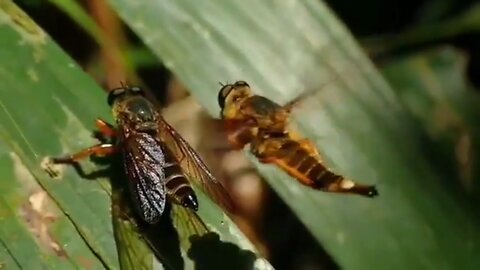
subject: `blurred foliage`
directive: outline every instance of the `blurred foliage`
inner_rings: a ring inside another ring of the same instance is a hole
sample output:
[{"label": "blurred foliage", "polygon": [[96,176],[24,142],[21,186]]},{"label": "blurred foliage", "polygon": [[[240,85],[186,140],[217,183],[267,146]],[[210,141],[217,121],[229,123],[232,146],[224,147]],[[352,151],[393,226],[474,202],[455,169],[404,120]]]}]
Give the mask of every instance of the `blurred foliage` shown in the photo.
[{"label": "blurred foliage", "polygon": [[473,90],[466,77],[466,70],[467,60],[465,55],[449,47],[444,47],[396,60],[388,64],[383,68],[383,72],[387,78],[397,90],[399,95],[399,100],[414,118],[419,129],[423,129],[425,133],[425,151],[437,168],[440,168],[449,186],[456,189],[461,188],[471,199],[478,201],[480,193],[480,160],[476,156],[480,151],[480,127],[477,122],[480,117],[480,97]]},{"label": "blurred foliage", "polygon": [[476,3],[466,9],[461,13],[447,20],[425,22],[410,29],[400,34],[380,37],[376,37],[364,40],[363,43],[371,54],[385,54],[388,52],[420,45],[421,44],[430,43],[460,36],[463,34],[475,34],[480,35],[480,4]]},{"label": "blurred foliage", "polygon": [[[389,56],[382,71],[395,90],[390,88],[329,9],[316,0],[286,2],[260,1],[142,1],[108,0],[122,19],[146,43],[129,46],[123,53],[137,68],[154,67],[159,60],[184,83],[212,115],[217,116],[219,111],[216,99],[219,82],[230,82],[240,79],[248,81],[256,91],[283,103],[304,91],[321,90],[295,111],[294,118],[300,129],[319,146],[327,163],[336,170],[361,182],[377,184],[381,196],[373,200],[351,196],[328,194],[310,190],[298,184],[276,169],[252,160],[268,182],[342,269],[406,269],[479,269],[480,263],[477,254],[480,250],[478,203],[480,166],[478,156],[480,101],[465,76],[468,57],[450,46],[421,51],[412,56],[399,56],[388,54],[403,48],[440,42],[466,34],[478,34],[478,4],[442,21],[454,3],[447,1],[426,1],[416,23],[403,33],[365,40],[368,51]],[[110,186],[105,180],[85,181],[69,169],[63,172],[65,180],[51,180],[39,166],[43,156],[73,151],[92,144],[89,131],[96,116],[110,118],[99,88],[83,75],[78,69],[38,27],[7,1],[0,0],[0,77],[4,86],[0,91],[0,133],[4,144],[0,145],[0,174],[5,181],[0,182],[0,190],[6,194],[0,201],[0,265],[29,269],[34,265],[47,265],[54,268],[75,267],[108,268],[149,266],[151,255],[139,251],[148,249],[131,224],[121,219],[108,220]],[[227,261],[241,269],[248,269],[254,262],[258,269],[270,268],[266,262],[255,258],[250,244],[208,200],[202,197],[201,217],[220,232],[199,238],[180,237],[178,245],[191,245],[190,252],[182,253],[187,269],[220,269]],[[77,1],[48,1],[70,16],[100,46],[108,43],[87,12]],[[113,235],[124,243],[132,243],[114,248]],[[369,13],[350,8],[359,17]],[[28,4],[39,8],[39,2],[30,0]],[[169,254],[170,264],[179,258]],[[176,224],[179,234],[183,234],[181,225]]]}]

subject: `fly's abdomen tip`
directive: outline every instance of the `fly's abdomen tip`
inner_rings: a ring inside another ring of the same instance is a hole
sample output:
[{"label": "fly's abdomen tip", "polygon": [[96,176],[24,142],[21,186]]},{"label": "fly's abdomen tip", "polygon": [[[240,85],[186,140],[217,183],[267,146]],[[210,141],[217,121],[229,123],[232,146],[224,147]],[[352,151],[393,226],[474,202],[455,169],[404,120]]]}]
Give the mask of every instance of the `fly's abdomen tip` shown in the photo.
[{"label": "fly's abdomen tip", "polygon": [[356,183],[350,180],[345,179],[344,178],[342,182],[342,187],[352,193],[364,196],[371,198],[375,197],[379,195],[377,188],[373,185],[364,185]]},{"label": "fly's abdomen tip", "polygon": [[371,198],[375,197],[379,195],[378,191],[375,186],[369,186],[368,190],[367,191],[366,196]]},{"label": "fly's abdomen tip", "polygon": [[198,202],[196,197],[194,194],[190,194],[186,196],[185,196],[182,203],[183,206],[191,209],[195,211],[199,210],[198,209]]}]

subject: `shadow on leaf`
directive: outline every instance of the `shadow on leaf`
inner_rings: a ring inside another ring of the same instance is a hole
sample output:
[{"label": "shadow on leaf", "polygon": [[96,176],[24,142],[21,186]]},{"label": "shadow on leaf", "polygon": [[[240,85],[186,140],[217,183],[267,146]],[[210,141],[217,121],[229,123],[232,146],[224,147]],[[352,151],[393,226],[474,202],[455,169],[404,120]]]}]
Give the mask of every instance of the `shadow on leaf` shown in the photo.
[{"label": "shadow on leaf", "polygon": [[215,270],[220,269],[243,270],[252,269],[257,256],[251,251],[240,249],[236,244],[221,241],[219,235],[216,233],[211,232],[202,236],[194,235],[190,237],[191,247],[187,253],[190,259],[194,261],[196,270]]},{"label": "shadow on leaf", "polygon": [[[112,188],[112,210],[116,212],[111,217],[131,222],[141,236],[148,244],[156,258],[164,265],[165,269],[185,269],[185,264],[181,249],[185,249],[189,258],[193,261],[195,269],[207,269],[211,270],[222,269],[244,270],[252,268],[257,257],[253,252],[241,249],[235,244],[228,242],[221,241],[219,234],[209,231],[203,222],[195,213],[178,206],[172,206],[168,201],[162,217],[156,224],[149,224],[143,221],[135,212],[129,195],[127,182],[121,162],[116,158],[90,158],[94,163],[103,164],[110,162],[110,166],[86,174],[79,164],[71,164],[79,175],[87,179],[93,179],[104,176],[110,177]],[[172,211],[180,211],[184,215],[172,215]],[[182,225],[183,230],[176,228],[179,224]],[[117,246],[128,244],[117,242]],[[185,219],[180,222],[172,219]],[[189,243],[188,247],[184,245],[185,241]],[[181,239],[188,236],[188,241]]]}]

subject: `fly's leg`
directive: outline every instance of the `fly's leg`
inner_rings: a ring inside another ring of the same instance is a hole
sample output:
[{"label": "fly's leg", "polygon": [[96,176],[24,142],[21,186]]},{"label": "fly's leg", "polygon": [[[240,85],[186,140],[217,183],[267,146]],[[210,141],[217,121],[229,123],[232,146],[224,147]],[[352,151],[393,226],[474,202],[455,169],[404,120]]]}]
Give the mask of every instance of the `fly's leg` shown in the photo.
[{"label": "fly's leg", "polygon": [[[108,171],[104,170],[100,170],[96,172],[88,174],[84,172],[78,162],[83,159],[90,157],[104,157],[112,155],[118,152],[119,149],[111,143],[101,143],[82,150],[76,153],[68,155],[61,157],[48,157],[48,163],[59,164],[71,164],[74,168],[82,177],[87,178],[93,179],[99,176],[103,176]],[[113,126],[102,119],[98,118],[96,121],[96,125],[99,130],[98,134],[99,134],[105,139],[111,139],[115,138],[117,132]]]},{"label": "fly's leg", "polygon": [[[273,146],[270,142],[274,139],[263,139],[259,136],[258,136],[251,142],[250,152],[256,157],[259,162],[266,164],[273,163],[276,161],[276,157],[274,156],[272,152],[273,148],[271,147]],[[269,141],[266,140],[271,140]]]},{"label": "fly's leg", "polygon": [[[88,173],[85,172],[78,162],[79,161],[90,156],[103,157],[111,155],[117,152],[117,148],[111,144],[97,144],[99,145],[92,146],[74,154],[69,155],[62,157],[57,157],[49,158],[49,163],[56,164],[68,164],[72,165],[75,170],[82,178],[91,179],[95,179],[99,177],[105,176],[109,174],[109,169],[104,169],[98,170],[94,172]],[[52,176],[56,175],[52,175],[47,169],[47,172]]]},{"label": "fly's leg", "polygon": [[105,121],[103,119],[97,118],[95,122],[97,127],[102,134],[107,137],[111,138],[116,137],[117,133],[115,129],[112,125]]},{"label": "fly's leg", "polygon": [[113,154],[116,153],[117,149],[114,145],[106,143],[107,144],[99,144],[85,149],[74,154],[69,155],[64,157],[52,158],[53,163],[75,163],[81,160],[91,156],[102,157],[108,156]]},{"label": "fly's leg", "polygon": [[235,150],[240,150],[244,148],[246,144],[250,143],[253,140],[256,127],[253,123],[246,121],[229,120],[225,120],[225,125],[227,132],[227,138],[231,145]]},{"label": "fly's leg", "polygon": [[275,163],[276,159],[271,157],[257,157],[258,161],[265,164],[270,164]]},{"label": "fly's leg", "polygon": [[237,150],[242,150],[245,146],[245,145],[249,143],[248,138],[248,134],[250,131],[246,128],[241,128],[231,132],[229,132],[227,136],[228,140],[231,144],[234,149]]},{"label": "fly's leg", "polygon": [[96,125],[98,129],[99,130],[94,132],[94,136],[98,139],[103,142],[106,142],[106,139],[112,139],[116,138],[117,134],[117,132],[114,127],[114,126],[103,120],[104,119],[97,118],[95,122]]}]

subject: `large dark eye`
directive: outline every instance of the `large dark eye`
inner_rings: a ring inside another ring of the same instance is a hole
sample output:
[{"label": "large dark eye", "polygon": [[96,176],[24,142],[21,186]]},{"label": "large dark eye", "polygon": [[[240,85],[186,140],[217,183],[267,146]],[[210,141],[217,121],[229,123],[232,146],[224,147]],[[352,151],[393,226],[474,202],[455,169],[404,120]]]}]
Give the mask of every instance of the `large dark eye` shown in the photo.
[{"label": "large dark eye", "polygon": [[119,88],[117,88],[110,90],[108,96],[107,101],[109,105],[109,106],[113,106],[112,105],[116,98],[125,94],[126,90],[125,88],[121,87]]},{"label": "large dark eye", "polygon": [[133,92],[131,93],[139,94],[143,96],[145,95],[145,94],[142,88],[135,86],[128,88]]},{"label": "large dark eye", "polygon": [[226,98],[234,88],[232,85],[228,84],[226,85],[224,85],[220,90],[217,98],[220,108],[223,109],[225,105],[225,102]]},{"label": "large dark eye", "polygon": [[243,81],[238,81],[234,83],[234,86],[237,87],[249,87],[249,84],[247,82]]}]

